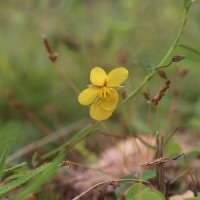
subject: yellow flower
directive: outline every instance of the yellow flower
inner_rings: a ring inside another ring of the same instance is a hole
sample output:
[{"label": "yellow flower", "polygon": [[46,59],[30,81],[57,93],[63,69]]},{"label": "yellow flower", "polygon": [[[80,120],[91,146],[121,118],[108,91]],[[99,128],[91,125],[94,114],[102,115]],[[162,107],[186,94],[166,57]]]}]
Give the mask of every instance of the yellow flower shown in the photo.
[{"label": "yellow flower", "polygon": [[90,116],[94,119],[99,121],[104,120],[110,117],[116,106],[118,102],[118,94],[114,88],[118,87],[127,79],[128,75],[128,70],[122,67],[113,69],[110,73],[107,74],[103,69],[99,67],[96,67],[91,70],[90,76],[90,80],[93,84],[79,94],[78,99],[79,103],[83,105],[91,105],[90,110]]}]

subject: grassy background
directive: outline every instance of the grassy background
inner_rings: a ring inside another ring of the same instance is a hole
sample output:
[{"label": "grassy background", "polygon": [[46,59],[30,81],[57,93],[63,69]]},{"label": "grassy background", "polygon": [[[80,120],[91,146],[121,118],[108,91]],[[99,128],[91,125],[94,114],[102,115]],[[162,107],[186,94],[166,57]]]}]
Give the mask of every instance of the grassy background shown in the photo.
[{"label": "grassy background", "polygon": [[[42,34],[46,35],[55,50],[59,55],[57,63],[80,90],[84,89],[89,82],[89,72],[95,66],[100,66],[109,71],[114,68],[122,65],[128,69],[130,74],[125,89],[127,93],[136,88],[145,76],[144,68],[150,65],[156,66],[159,62],[174,40],[180,23],[183,7],[183,1],[165,0],[151,0],[147,1],[131,0],[103,0],[99,1],[89,0],[57,0],[29,1],[21,0],[16,2],[12,1],[1,0],[0,7],[0,123],[1,149],[10,144],[15,144],[10,147],[12,152],[17,149],[39,138],[43,137],[44,133],[27,118],[24,113],[12,107],[8,95],[11,95],[36,116],[50,129],[55,131],[72,123],[88,117],[88,109],[78,104],[77,97],[68,87],[62,77],[49,60],[43,47]],[[200,70],[199,66],[200,56],[178,46],[173,55],[185,55],[186,59],[171,66],[166,71],[172,83],[170,89],[160,105],[159,122],[160,130],[170,131],[179,126],[192,133],[197,133],[200,127],[199,119],[200,115],[200,85],[199,76]],[[113,133],[124,131],[124,122],[131,132],[146,132],[148,128],[147,121],[147,114],[148,106],[141,92],[136,99],[130,102],[108,120],[107,125]],[[200,51],[200,42],[199,38],[200,32],[200,1],[195,1],[189,13],[189,19],[183,36],[180,42]],[[156,77],[144,88],[150,90],[152,97],[165,82],[160,77]],[[189,70],[188,76],[183,77],[177,76],[177,70],[185,68]],[[155,109],[152,109],[152,133],[155,128]],[[177,97],[173,94],[178,93]]]}]

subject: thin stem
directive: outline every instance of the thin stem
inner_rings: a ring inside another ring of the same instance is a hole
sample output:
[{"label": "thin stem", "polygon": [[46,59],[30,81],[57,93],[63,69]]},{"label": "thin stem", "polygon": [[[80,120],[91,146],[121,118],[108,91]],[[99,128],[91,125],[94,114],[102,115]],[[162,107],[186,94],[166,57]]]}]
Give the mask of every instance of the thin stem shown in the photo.
[{"label": "thin stem", "polygon": [[150,104],[148,104],[148,133],[152,132],[151,131],[151,117],[152,105]]},{"label": "thin stem", "polygon": [[59,72],[63,77],[69,87],[78,95],[79,94],[79,90],[78,89],[75,85],[69,78],[66,74],[63,69],[56,64],[54,62],[54,65],[57,70],[58,72],[59,70]]},{"label": "thin stem", "polygon": [[57,131],[52,133],[52,134],[42,138],[43,139],[40,139],[31,143],[16,151],[7,158],[7,162],[11,162],[16,159],[25,155],[26,154],[27,154],[51,142],[55,142],[59,139],[80,129],[84,125],[87,123],[87,120],[82,120],[80,121],[79,121],[63,128]]},{"label": "thin stem", "polygon": [[159,102],[156,106],[156,132],[160,133],[158,131],[159,117]]},{"label": "thin stem", "polygon": [[80,163],[69,161],[72,165],[75,165],[80,167],[83,168],[96,171],[101,173],[102,174],[110,176],[115,177],[115,175],[105,172],[103,170],[91,167]]},{"label": "thin stem", "polygon": [[115,182],[125,182],[130,181],[137,182],[141,182],[145,183],[150,184],[150,182],[144,180],[134,179],[122,179],[118,180],[112,180],[101,182],[89,188],[76,197],[71,200],[77,200],[79,199],[90,191],[100,186],[105,184],[109,184]]}]

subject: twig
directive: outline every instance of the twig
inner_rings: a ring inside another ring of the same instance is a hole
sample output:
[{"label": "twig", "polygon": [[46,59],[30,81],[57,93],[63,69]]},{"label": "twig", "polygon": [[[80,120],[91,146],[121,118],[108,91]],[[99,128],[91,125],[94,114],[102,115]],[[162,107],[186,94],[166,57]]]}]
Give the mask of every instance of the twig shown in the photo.
[{"label": "twig", "polygon": [[160,102],[162,98],[165,94],[168,89],[169,89],[170,85],[170,80],[166,80],[165,85],[164,87],[159,90],[158,94],[157,94],[151,99],[146,103],[153,104],[156,106],[157,106],[159,102]]},{"label": "twig", "polygon": [[184,171],[178,175],[173,179],[170,181],[169,185],[173,184],[175,181],[181,177],[191,171],[189,170],[191,169],[189,169]]},{"label": "twig", "polygon": [[46,135],[50,135],[52,134],[52,130],[45,124],[32,112],[23,105],[15,98],[11,92],[10,91],[7,95],[9,99],[10,103],[10,104],[13,108],[18,110],[24,114],[27,119],[28,119],[37,127]]},{"label": "twig", "polygon": [[89,188],[76,197],[71,200],[77,200],[81,197],[88,193],[90,191],[97,187],[98,187],[105,184],[112,184],[114,182],[123,182],[130,181],[137,182],[141,182],[149,184],[151,183],[148,181],[136,179],[121,179],[119,180],[112,180],[101,182]]},{"label": "twig", "polygon": [[[157,182],[157,187],[160,192],[164,193],[164,164],[165,163],[161,162],[160,163],[156,165]],[[156,139],[156,149],[157,147],[156,157],[157,159],[163,157],[163,143],[164,137],[159,134],[157,134]]]},{"label": "twig", "polygon": [[61,167],[73,168],[72,167],[73,165],[83,168],[91,170],[96,171],[102,174],[107,175],[114,177],[116,176],[113,174],[108,173],[103,171],[103,170],[91,167],[83,164],[71,161],[60,161],[62,162],[58,165]]},{"label": "twig", "polygon": [[181,127],[177,127],[167,139],[164,143],[164,148],[170,140],[174,135],[180,128]]},{"label": "twig", "polygon": [[[178,176],[174,179],[171,181],[170,180],[170,184],[174,183],[177,179],[188,172],[190,176],[194,186],[194,193],[197,194],[198,190],[195,183],[193,176],[191,172],[191,169],[189,169],[185,171]],[[187,165],[188,165],[188,162],[184,153],[181,154],[176,157],[172,159],[175,160],[176,160],[180,157],[183,156],[184,159]]]},{"label": "twig", "polygon": [[[101,132],[100,131],[96,133],[110,137],[121,139],[125,139],[130,138],[133,136],[121,135],[117,135],[109,133]],[[135,137],[137,139],[143,144],[149,148],[154,149],[155,151],[155,147],[147,142],[139,136],[136,134],[134,134],[133,137]]]}]

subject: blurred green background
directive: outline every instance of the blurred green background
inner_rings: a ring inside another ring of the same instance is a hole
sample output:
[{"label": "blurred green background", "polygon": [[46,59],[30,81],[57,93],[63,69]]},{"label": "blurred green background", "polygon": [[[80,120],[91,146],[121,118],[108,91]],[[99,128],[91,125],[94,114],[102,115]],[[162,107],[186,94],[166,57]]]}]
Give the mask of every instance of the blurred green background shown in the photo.
[{"label": "blurred green background", "polygon": [[[100,66],[109,71],[114,68],[122,65],[129,70],[129,77],[124,90],[128,93],[138,86],[145,76],[145,67],[150,66],[156,66],[162,58],[174,40],[180,24],[183,8],[183,0],[150,0],[146,1],[132,0],[72,0],[12,1],[1,0],[0,6],[0,130],[2,139],[11,134],[11,139],[18,141],[14,149],[31,142],[43,136],[40,129],[31,122],[24,113],[18,109],[13,108],[13,99],[17,101],[52,130],[57,130],[72,123],[88,117],[88,109],[78,103],[77,96],[66,84],[63,78],[50,61],[44,48],[42,35],[46,35],[53,48],[59,55],[57,64],[67,75],[81,91],[89,84],[89,72],[95,66]],[[166,71],[171,82],[171,88],[160,104],[159,121],[160,130],[172,130],[178,126],[195,133],[200,129],[200,97],[199,93],[200,89],[199,69],[200,55],[199,55],[178,46],[173,55],[185,55],[186,59],[169,67]],[[141,92],[136,99],[131,101],[111,117],[108,122],[114,133],[123,128],[122,118],[129,129],[137,132],[144,132],[148,130],[147,119],[148,106]],[[195,1],[190,10],[188,23],[180,43],[187,45],[200,51],[200,22],[200,1]],[[155,77],[142,91],[150,90],[152,98],[165,82],[159,77]],[[152,133],[155,127],[155,109],[152,109]],[[183,69],[188,69],[188,74],[182,77],[177,74]],[[12,95],[12,102],[8,97]]]}]

